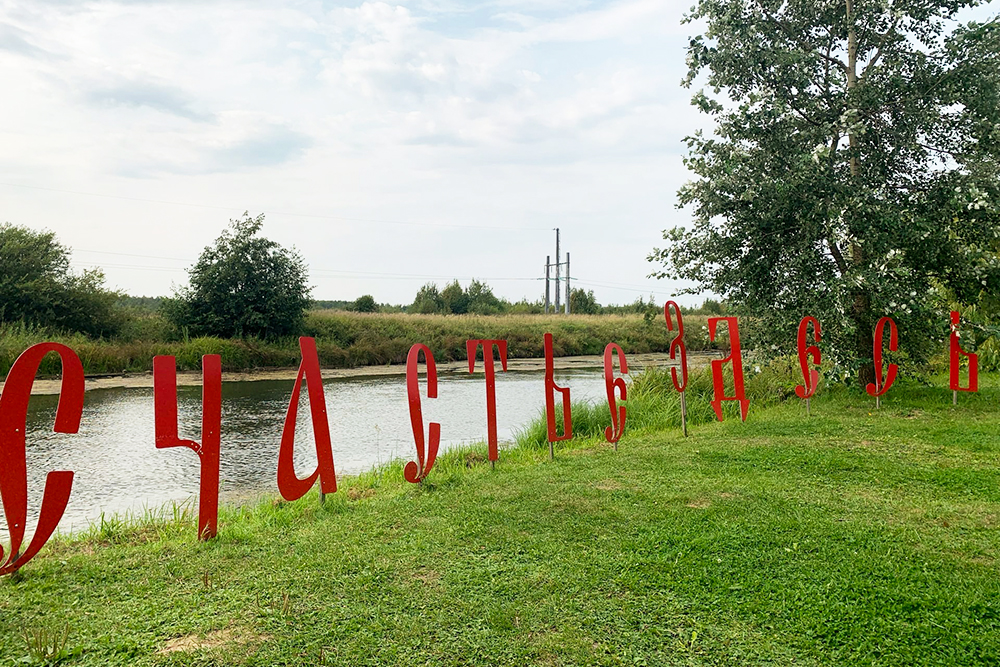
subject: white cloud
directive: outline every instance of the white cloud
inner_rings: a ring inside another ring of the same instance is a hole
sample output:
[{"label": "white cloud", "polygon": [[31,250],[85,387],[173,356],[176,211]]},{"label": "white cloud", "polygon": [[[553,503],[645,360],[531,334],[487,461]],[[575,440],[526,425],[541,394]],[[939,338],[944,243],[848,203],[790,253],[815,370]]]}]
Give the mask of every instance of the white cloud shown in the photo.
[{"label": "white cloud", "polygon": [[[0,181],[129,197],[233,206],[233,216],[245,209],[341,216],[538,228],[529,234],[462,233],[406,226],[385,227],[272,215],[268,227],[280,241],[298,245],[317,268],[420,273],[425,260],[447,275],[536,275],[550,244],[547,229],[562,224],[568,246],[591,249],[575,256],[576,274],[647,286],[645,255],[658,239],[658,230],[685,218],[672,210],[673,192],[685,180],[678,140],[703,122],[687,104],[688,93],[680,89],[685,29],[677,25],[681,12],[671,3],[632,0],[603,4],[573,1],[359,2],[331,9],[318,2],[288,6],[275,2],[16,3],[0,1],[0,80],[11,103],[0,106]],[[53,229],[71,245],[145,254],[155,245],[166,256],[194,257],[230,217],[213,209],[181,208],[4,188],[8,220]],[[383,301],[405,301],[416,287],[405,281],[319,278],[317,297],[352,297],[365,290]],[[162,293],[182,274],[108,268],[113,281],[133,292]],[[612,222],[633,241],[618,250],[619,266],[612,271],[596,242]],[[514,298],[538,292],[537,283],[496,283],[498,291]],[[602,301],[631,301],[636,293],[596,289]],[[130,227],[138,218],[149,224],[147,231]]]}]

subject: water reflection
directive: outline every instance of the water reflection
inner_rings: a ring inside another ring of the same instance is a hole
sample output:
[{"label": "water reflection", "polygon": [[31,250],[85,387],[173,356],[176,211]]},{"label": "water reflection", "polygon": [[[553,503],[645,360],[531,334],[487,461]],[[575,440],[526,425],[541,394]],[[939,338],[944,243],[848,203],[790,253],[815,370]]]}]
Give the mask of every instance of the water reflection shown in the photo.
[{"label": "water reflection", "polygon": [[[158,508],[173,501],[187,502],[197,493],[199,469],[197,455],[186,448],[154,449],[153,389],[109,389],[87,392],[79,434],[53,434],[57,396],[32,396],[28,421],[29,531],[33,529],[48,471],[71,470],[76,472],[70,502],[59,530],[80,530],[101,516]],[[393,458],[414,458],[403,377],[330,380],[324,383],[337,475],[356,474]],[[223,382],[223,406],[220,497],[224,503],[264,491],[276,491],[276,466],[281,431],[292,385],[290,381]],[[439,399],[423,401],[424,422],[437,421],[442,424],[442,449],[486,438],[485,386],[482,372],[475,374],[445,374],[440,377]],[[497,373],[498,436],[509,441],[515,429],[533,419],[544,405],[542,373]],[[316,461],[307,396],[302,392],[296,437],[296,468],[301,478],[313,471]],[[180,438],[201,439],[201,388],[178,387]],[[556,372],[558,384],[572,388],[573,400],[598,400],[604,396],[604,383],[599,370]],[[6,536],[6,525],[0,520],[0,528]]]}]

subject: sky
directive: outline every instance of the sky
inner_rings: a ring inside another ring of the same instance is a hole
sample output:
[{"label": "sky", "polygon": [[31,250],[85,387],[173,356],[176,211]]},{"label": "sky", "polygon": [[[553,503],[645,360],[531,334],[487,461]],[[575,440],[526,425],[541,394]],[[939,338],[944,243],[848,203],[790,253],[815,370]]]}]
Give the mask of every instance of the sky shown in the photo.
[{"label": "sky", "polygon": [[353,299],[365,293],[384,303],[409,303],[422,283],[480,278],[509,300],[540,298],[546,254],[555,257],[555,227],[571,257],[572,285],[593,291],[601,303],[625,303],[652,294],[661,303],[681,285],[646,278],[656,267],[645,258],[662,240],[662,229],[689,223],[689,212],[675,208],[675,192],[689,177],[683,164],[684,137],[709,124],[689,103],[691,91],[681,87],[687,38],[699,28],[679,23],[690,2],[553,0],[417,0],[410,2],[290,2],[190,0],[0,2],[0,221],[54,232],[72,250],[75,269],[103,267],[109,285],[135,295],[165,295],[187,282],[186,268],[241,213],[265,213],[264,235],[301,253],[309,267],[314,299]]}]

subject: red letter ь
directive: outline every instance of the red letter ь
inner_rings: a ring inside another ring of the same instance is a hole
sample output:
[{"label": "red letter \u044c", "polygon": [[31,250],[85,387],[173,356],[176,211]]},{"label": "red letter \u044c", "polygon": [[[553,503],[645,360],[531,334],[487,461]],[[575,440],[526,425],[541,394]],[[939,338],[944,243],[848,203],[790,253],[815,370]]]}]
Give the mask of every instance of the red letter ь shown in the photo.
[{"label": "red letter \u044c", "polygon": [[493,354],[493,347],[496,346],[499,354],[503,371],[507,372],[507,340],[497,340],[474,339],[467,341],[467,353],[470,373],[474,373],[477,349],[482,345],[483,351],[486,385],[487,416],[488,426],[488,457],[492,465],[498,458],[498,442],[497,437],[496,414],[495,370]]},{"label": "red letter \u044c", "polygon": [[[962,350],[960,344],[960,335],[958,329],[960,322],[960,313],[952,310],[950,314],[951,324],[949,353],[950,361],[950,387],[953,391],[978,392],[978,355],[974,353],[967,353]],[[960,385],[960,369],[961,357],[968,357],[969,373],[969,384],[966,388]]]},{"label": "red letter \u044c", "polygon": [[220,465],[221,417],[221,355],[205,355],[202,359],[202,370],[203,374],[201,443],[190,440],[181,440],[178,435],[178,412],[175,356],[155,356],[153,362],[155,432],[155,448],[188,447],[199,456],[200,465],[199,514],[198,536],[201,541],[216,537],[218,526],[218,504]]},{"label": "red letter \u044c", "polygon": [[428,426],[428,436],[425,448],[424,429],[418,378],[418,367],[419,353],[423,351],[427,370],[427,399],[437,399],[437,378],[435,361],[432,352],[426,345],[414,344],[408,352],[406,367],[406,381],[410,420],[417,453],[417,462],[408,462],[404,468],[404,478],[411,483],[421,483],[433,467],[439,447],[441,430],[439,423],[431,422]]},{"label": "red letter \u044c", "polygon": [[[723,420],[722,401],[739,401],[741,420],[746,421],[748,409],[748,400],[745,394],[744,377],[737,319],[733,317],[716,317],[708,319],[710,340],[715,341],[717,333],[717,326],[720,321],[727,322],[730,348],[730,354],[725,358],[711,362],[713,380],[714,398],[711,404],[719,421]],[[730,396],[725,395],[723,370],[726,363],[732,361],[734,382],[734,394]]]},{"label": "red letter \u044c", "polygon": [[[547,428],[547,435],[550,446],[550,458],[553,457],[552,443],[572,439],[572,427],[570,389],[557,386],[554,381],[554,369],[553,338],[551,333],[544,333],[545,376],[544,380]],[[563,424],[563,436],[558,436],[555,407],[555,391],[560,393],[562,402]]]},{"label": "red letter \u044c", "polygon": [[875,330],[873,350],[874,356],[875,383],[867,383],[866,390],[869,395],[877,398],[877,407],[879,403],[878,399],[887,392],[894,382],[898,371],[898,365],[892,362],[888,366],[884,382],[882,378],[883,364],[883,349],[884,327],[888,323],[890,331],[889,352],[895,352],[898,348],[898,332],[895,322],[889,317],[883,317],[878,322]]},{"label": "red letter \u044c", "polygon": [[804,384],[796,386],[795,392],[798,397],[808,400],[814,395],[817,388],[819,376],[818,371],[812,368],[810,362],[818,366],[821,362],[821,351],[816,345],[808,344],[808,326],[811,322],[813,326],[813,341],[818,344],[821,339],[821,326],[817,319],[807,315],[800,322],[797,334],[797,348],[800,365],[804,380]]},{"label": "red letter \u044c", "polygon": [[[303,336],[299,340],[302,359],[293,388],[282,432],[277,471],[278,490],[284,499],[291,501],[301,498],[319,479],[321,502],[325,494],[335,492],[337,488],[326,405],[315,339]],[[317,460],[316,470],[309,477],[302,479],[297,477],[294,466],[294,440],[300,393],[303,378],[307,383]]]},{"label": "red letter \u044c", "polygon": [[606,347],[604,353],[604,372],[607,397],[612,423],[605,431],[606,440],[614,445],[615,451],[617,451],[617,444],[623,433],[627,414],[625,405],[617,405],[617,400],[627,401],[627,389],[624,379],[620,377],[615,378],[613,368],[614,360],[612,355],[617,354],[622,374],[628,374],[628,366],[626,358],[620,346],[615,343],[609,343]]},{"label": "red letter \u044c", "polygon": [[27,492],[26,429],[28,406],[34,379],[43,358],[50,352],[58,353],[62,363],[62,379],[54,427],[56,433],[77,433],[83,410],[85,382],[81,361],[69,347],[55,343],[42,343],[30,347],[18,357],[9,371],[0,400],[0,492],[10,540],[10,551],[6,556],[0,546],[0,576],[14,572],[31,560],[41,549],[55,530],[68,504],[74,475],[73,471],[52,471],[47,474],[37,526],[30,543],[21,553],[26,528],[28,503]]}]

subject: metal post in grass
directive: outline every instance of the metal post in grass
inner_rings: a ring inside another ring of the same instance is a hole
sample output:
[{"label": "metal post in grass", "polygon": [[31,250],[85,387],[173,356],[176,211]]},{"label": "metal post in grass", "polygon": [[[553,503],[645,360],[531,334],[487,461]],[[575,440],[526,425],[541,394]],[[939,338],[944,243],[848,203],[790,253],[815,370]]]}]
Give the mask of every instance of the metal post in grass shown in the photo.
[{"label": "metal post in grass", "polygon": [[680,406],[683,436],[686,437],[688,436],[686,421],[686,391],[680,391]]}]

